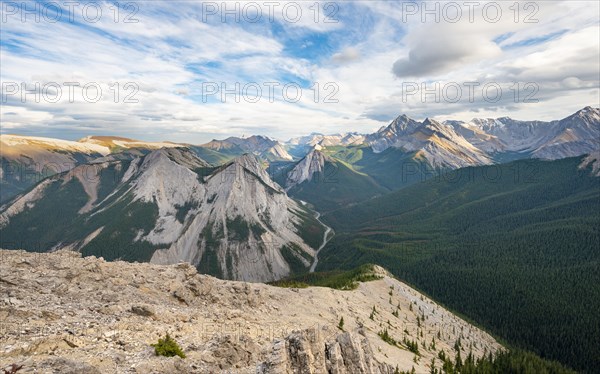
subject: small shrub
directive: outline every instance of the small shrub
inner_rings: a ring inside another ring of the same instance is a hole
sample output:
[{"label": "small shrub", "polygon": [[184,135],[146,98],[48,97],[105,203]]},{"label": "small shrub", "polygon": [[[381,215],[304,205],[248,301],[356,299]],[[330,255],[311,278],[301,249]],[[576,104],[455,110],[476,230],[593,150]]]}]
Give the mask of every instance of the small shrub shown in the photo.
[{"label": "small shrub", "polygon": [[157,344],[151,344],[155,349],[155,354],[158,356],[164,356],[169,357],[178,356],[182,358],[186,357],[181,348],[175,340],[171,338],[168,333],[164,339],[159,339]]},{"label": "small shrub", "polygon": [[389,334],[387,329],[384,329],[384,330],[378,333],[378,334],[382,340],[391,345],[396,346],[397,344],[397,343]]},{"label": "small shrub", "polygon": [[415,354],[416,355],[420,355],[419,349],[417,341],[413,341],[409,340],[405,337],[403,340],[403,343],[407,346],[408,350]]}]

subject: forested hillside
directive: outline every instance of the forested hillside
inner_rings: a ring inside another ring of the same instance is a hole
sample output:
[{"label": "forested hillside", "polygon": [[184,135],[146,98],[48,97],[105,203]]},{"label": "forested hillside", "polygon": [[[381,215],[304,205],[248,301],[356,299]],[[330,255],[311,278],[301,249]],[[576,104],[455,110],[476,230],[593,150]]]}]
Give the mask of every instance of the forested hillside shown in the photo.
[{"label": "forested hillside", "polygon": [[423,290],[435,299],[464,314],[515,346],[529,349],[547,358],[556,359],[578,370],[595,373],[600,367],[600,261],[600,178],[591,176],[589,170],[578,169],[581,157],[552,161],[524,160],[502,165],[464,168],[353,207],[332,212],[324,217],[325,222],[334,228],[337,234],[321,253],[318,270],[347,269],[366,263],[380,264],[391,270],[395,275]]}]

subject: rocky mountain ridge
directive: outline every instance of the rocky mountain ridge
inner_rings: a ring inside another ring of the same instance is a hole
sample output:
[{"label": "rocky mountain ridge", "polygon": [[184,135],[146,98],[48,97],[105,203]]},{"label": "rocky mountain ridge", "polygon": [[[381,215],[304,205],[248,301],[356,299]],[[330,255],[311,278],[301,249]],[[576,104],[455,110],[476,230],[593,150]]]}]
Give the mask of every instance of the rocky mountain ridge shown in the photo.
[{"label": "rocky mountain ridge", "polygon": [[600,148],[600,109],[588,106],[561,120],[547,122],[541,121],[522,121],[504,117],[493,119],[475,118],[468,122],[448,120],[441,123],[432,119],[427,119],[422,122],[416,121],[405,115],[400,115],[388,125],[371,134],[360,134],[352,133],[352,141],[346,141],[348,134],[327,136],[318,134],[291,139],[285,144],[296,149],[300,144],[306,147],[323,146],[342,146],[366,144],[378,153],[392,147],[400,148],[410,152],[417,152],[426,158],[433,167],[438,167],[454,169],[467,166],[483,165],[495,162],[499,155],[510,153],[512,158],[531,158],[556,159],[577,156],[590,153]]},{"label": "rocky mountain ridge", "polygon": [[[319,244],[309,239],[305,230],[314,231],[318,241],[324,229],[312,212],[287,196],[284,190],[271,179],[256,156],[246,154],[221,167],[212,167],[185,148],[163,148],[142,156],[123,160],[112,155],[94,163],[81,165],[69,171],[46,179],[30,191],[0,208],[0,227],[3,247],[14,247],[18,243],[27,249],[44,251],[66,248],[109,258],[165,264],[187,261],[207,273],[230,279],[253,281],[267,281],[281,278],[301,269],[308,269]],[[40,241],[22,242],[31,234],[39,235]]]},{"label": "rocky mountain ridge", "polygon": [[427,119],[421,123],[412,120],[404,115],[395,120],[387,127],[368,137],[367,140],[375,152],[381,152],[390,147],[400,148],[410,152],[416,152],[427,159],[433,167],[454,169],[467,166],[488,164],[493,162],[487,155],[454,131],[454,128],[431,119]]},{"label": "rocky mountain ridge", "polygon": [[[484,140],[488,144],[495,144],[493,151],[498,152],[516,152],[528,154],[533,158],[550,159],[556,159],[582,155],[600,149],[600,108],[587,107],[561,120],[547,122],[539,121],[520,121],[505,117],[494,119],[474,119],[467,123],[454,121],[451,125],[456,129],[462,130],[467,140],[480,143],[474,139]],[[464,129],[471,130],[471,133],[464,133]],[[481,133],[485,134],[485,138],[481,138]]]},{"label": "rocky mountain ridge", "polygon": [[[23,366],[19,373],[50,372],[73,373],[197,373],[220,372],[253,373],[371,373],[392,374],[395,370],[429,372],[432,359],[443,349],[451,358],[456,354],[454,346],[460,337],[463,358],[471,351],[475,357],[501,349],[500,345],[489,335],[452,314],[405,284],[391,277],[381,268],[372,269],[381,279],[359,284],[356,290],[342,291],[318,287],[299,289],[280,288],[262,284],[226,281],[197,273],[193,267],[185,263],[168,266],[120,262],[108,262],[94,256],[81,258],[79,254],[68,250],[42,254],[15,250],[0,250],[0,321],[0,369],[14,364]],[[155,356],[151,345],[168,333],[182,346],[186,359]],[[396,346],[388,344],[378,335],[384,328],[398,341],[405,337],[419,345],[419,354],[412,353],[402,342]],[[343,328],[338,327],[343,317]]]}]

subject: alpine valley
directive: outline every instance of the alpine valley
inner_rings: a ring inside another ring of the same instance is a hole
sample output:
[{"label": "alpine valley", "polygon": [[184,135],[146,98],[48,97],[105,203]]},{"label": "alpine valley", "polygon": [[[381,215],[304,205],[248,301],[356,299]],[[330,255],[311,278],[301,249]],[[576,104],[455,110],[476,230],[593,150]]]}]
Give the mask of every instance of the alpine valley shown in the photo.
[{"label": "alpine valley", "polygon": [[[285,336],[273,346],[266,341],[254,346],[240,368],[248,368],[252,359],[259,363],[257,372],[294,372],[300,366],[287,360],[306,360],[310,373],[397,372],[417,367],[423,373],[446,364],[444,372],[479,373],[524,372],[557,373],[577,371],[595,374],[600,366],[600,169],[600,108],[586,107],[562,119],[548,122],[515,120],[508,117],[455,121],[417,120],[401,115],[374,133],[311,134],[282,141],[262,135],[231,137],[202,144],[144,141],[114,136],[88,136],[78,141],[0,134],[0,249],[59,253],[30,258],[30,253],[4,251],[17,273],[25,260],[34,271],[55,272],[58,280],[70,276],[50,263],[70,257],[85,289],[94,288],[87,267],[101,268],[119,279],[143,270],[158,279],[167,293],[171,276],[185,283],[169,316],[154,319],[164,325],[169,318],[191,320],[190,306],[203,304],[193,297],[225,298],[214,304],[234,314],[238,302],[255,302],[266,310],[260,318],[284,318],[269,307],[283,308],[282,295],[326,302],[320,287],[314,294],[297,288],[316,286],[355,290],[331,294],[349,309],[345,325],[369,330],[361,336],[344,332],[343,318],[337,332],[314,347],[305,342],[307,331]],[[220,354],[208,343],[192,355],[204,370],[228,370],[234,366],[215,363]],[[316,323],[336,323],[343,313],[328,314],[333,305],[317,303],[318,314],[301,317]],[[137,286],[127,291],[136,302],[158,303],[164,294],[148,294]],[[209,283],[220,290],[195,293],[193,283]],[[388,359],[390,347],[412,353],[398,360]],[[434,345],[459,354],[448,360]],[[212,362],[201,362],[201,349],[213,355]],[[269,282],[273,285],[248,285],[227,281]],[[1,283],[12,279],[3,263]],[[17,310],[14,304],[0,306],[0,313]],[[417,324],[401,329],[415,313]],[[401,318],[384,321],[381,312]],[[31,299],[36,308],[43,309],[40,299]],[[38,288],[33,278],[26,287]],[[90,311],[101,307],[90,302]]]}]

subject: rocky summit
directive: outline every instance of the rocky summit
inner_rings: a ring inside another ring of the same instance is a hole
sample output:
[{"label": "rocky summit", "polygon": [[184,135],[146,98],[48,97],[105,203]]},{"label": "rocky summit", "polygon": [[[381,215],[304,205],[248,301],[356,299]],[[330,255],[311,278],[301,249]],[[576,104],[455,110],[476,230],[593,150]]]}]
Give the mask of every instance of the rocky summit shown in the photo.
[{"label": "rocky summit", "polygon": [[[432,358],[441,350],[454,357],[457,340],[465,358],[471,350],[475,358],[502,348],[491,336],[457,317],[378,267],[372,267],[374,281],[359,284],[355,290],[345,291],[319,287],[283,288],[262,284],[222,280],[198,273],[190,264],[160,265],[146,263],[110,262],[93,256],[81,257],[77,252],[62,250],[52,253],[34,253],[17,250],[0,250],[0,367],[8,372],[20,366],[18,373],[329,373],[394,373],[395,369],[429,373]],[[186,358],[156,356],[152,345],[168,333],[182,348]],[[398,343],[393,344],[380,338],[384,331]],[[417,343],[412,352],[403,341]]]}]

